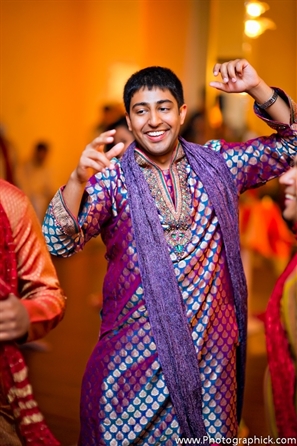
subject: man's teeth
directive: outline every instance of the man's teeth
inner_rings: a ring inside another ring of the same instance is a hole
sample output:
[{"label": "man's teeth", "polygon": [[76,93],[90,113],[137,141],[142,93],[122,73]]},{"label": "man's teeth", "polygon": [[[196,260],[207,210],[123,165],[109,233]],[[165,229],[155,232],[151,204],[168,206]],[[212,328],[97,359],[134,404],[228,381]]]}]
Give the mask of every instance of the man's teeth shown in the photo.
[{"label": "man's teeth", "polygon": [[147,133],[150,135],[148,136],[154,136],[152,137],[158,136],[162,136],[160,135],[164,134],[164,131],[154,131],[156,132],[151,132]]},{"label": "man's teeth", "polygon": [[296,197],[290,194],[285,194],[285,198],[287,199],[294,200],[296,199]]}]

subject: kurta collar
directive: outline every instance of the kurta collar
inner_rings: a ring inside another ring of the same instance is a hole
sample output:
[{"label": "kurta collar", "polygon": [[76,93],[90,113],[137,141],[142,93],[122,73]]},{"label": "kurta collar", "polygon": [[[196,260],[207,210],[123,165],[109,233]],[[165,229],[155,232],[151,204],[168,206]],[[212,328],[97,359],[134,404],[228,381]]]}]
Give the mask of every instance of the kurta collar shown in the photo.
[{"label": "kurta collar", "polygon": [[[150,168],[154,167],[158,169],[160,169],[160,168],[155,162],[150,159],[146,152],[145,152],[141,149],[137,147],[136,146],[134,150],[135,152],[135,159],[138,165],[143,168]],[[173,152],[172,153],[169,170],[171,168],[174,163],[176,163],[186,156],[181,144],[178,141],[177,144]]]}]

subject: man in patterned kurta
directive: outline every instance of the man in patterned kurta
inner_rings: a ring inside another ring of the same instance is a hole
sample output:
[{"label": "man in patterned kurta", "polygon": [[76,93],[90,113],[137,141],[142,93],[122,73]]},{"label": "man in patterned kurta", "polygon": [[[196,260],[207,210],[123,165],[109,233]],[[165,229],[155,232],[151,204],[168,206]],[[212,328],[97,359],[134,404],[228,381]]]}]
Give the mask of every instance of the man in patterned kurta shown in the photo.
[{"label": "man in patterned kurta", "polygon": [[214,139],[203,146],[189,144],[178,136],[186,115],[181,83],[169,69],[150,67],[132,75],[124,88],[124,99],[129,127],[136,139],[120,160],[115,158],[121,151],[123,145],[117,144],[109,153],[103,153],[104,145],[112,141],[114,131],[104,133],[87,146],[66,186],[58,191],[49,206],[43,227],[45,237],[51,254],[67,257],[81,250],[88,241],[101,233],[107,252],[108,268],[103,287],[103,304],[100,337],[87,365],[82,385],[80,446],[99,445],[174,445],[180,437],[199,438],[204,445],[219,439],[236,437],[242,406],[243,374],[246,334],[246,292],[239,255],[237,197],[246,190],[258,186],[286,171],[296,151],[296,106],[281,90],[269,87],[245,60],[236,60],[214,66],[214,75],[221,74],[223,82],[211,82],[212,86],[225,92],[247,92],[256,100],[255,110],[277,133],[239,144]]}]

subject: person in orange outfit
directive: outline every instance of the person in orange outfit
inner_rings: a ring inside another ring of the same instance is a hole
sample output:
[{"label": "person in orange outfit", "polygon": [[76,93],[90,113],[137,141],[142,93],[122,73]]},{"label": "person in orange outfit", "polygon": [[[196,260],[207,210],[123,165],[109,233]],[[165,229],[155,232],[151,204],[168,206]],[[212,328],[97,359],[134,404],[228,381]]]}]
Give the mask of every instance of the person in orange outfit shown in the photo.
[{"label": "person in orange outfit", "polygon": [[0,179],[0,430],[1,446],[18,446],[30,444],[42,444],[54,446],[59,444],[47,427],[34,399],[28,378],[26,365],[18,347],[27,341],[33,341],[44,336],[60,322],[64,315],[66,298],[60,286],[56,272],[42,234],[40,224],[33,208],[26,195],[16,187],[4,180]]}]

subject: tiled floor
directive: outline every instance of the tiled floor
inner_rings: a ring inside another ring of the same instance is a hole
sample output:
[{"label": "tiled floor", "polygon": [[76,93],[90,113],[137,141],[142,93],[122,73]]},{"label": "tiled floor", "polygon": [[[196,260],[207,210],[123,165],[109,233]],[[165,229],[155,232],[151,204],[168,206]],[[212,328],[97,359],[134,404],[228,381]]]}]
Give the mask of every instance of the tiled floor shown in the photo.
[{"label": "tiled floor", "polygon": [[[69,446],[76,443],[79,430],[79,403],[81,379],[86,363],[97,338],[100,322],[98,310],[91,305],[90,294],[100,291],[105,270],[104,249],[101,243],[91,242],[87,250],[68,259],[53,259],[63,287],[68,297],[68,306],[65,317],[61,324],[44,339],[49,343],[50,350],[45,352],[27,348],[23,350],[27,360],[34,393],[48,424],[63,446]],[[263,436],[267,435],[265,423],[262,386],[266,362],[265,346],[263,326],[260,322],[255,333],[252,329],[248,341],[247,375],[245,399],[243,414],[245,422],[249,430],[249,436]],[[263,262],[257,262],[257,266],[253,268],[253,283],[250,304],[251,311],[258,314],[264,310],[275,279],[271,271],[271,266]]]}]

